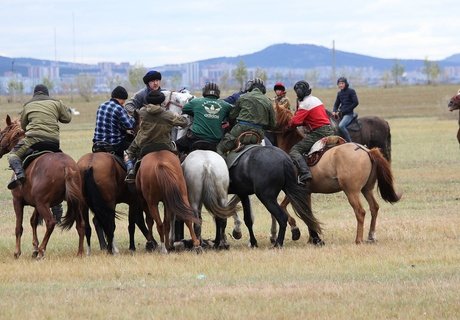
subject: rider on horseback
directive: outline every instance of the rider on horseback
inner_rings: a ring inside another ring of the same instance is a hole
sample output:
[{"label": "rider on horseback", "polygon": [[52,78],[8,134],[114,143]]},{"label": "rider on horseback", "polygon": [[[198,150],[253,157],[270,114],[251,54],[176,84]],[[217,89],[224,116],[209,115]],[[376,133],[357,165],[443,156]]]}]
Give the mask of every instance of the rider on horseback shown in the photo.
[{"label": "rider on horseback", "polygon": [[11,168],[16,175],[8,185],[8,189],[14,189],[25,181],[25,174],[22,165],[23,159],[31,146],[39,142],[47,142],[55,145],[59,150],[59,127],[58,122],[65,123],[70,123],[72,116],[71,111],[62,101],[50,98],[48,88],[42,84],[38,84],[34,89],[33,98],[24,104],[20,119],[22,128],[25,132],[25,137],[16,144],[7,156],[8,161]]},{"label": "rider on horseback", "polygon": [[290,122],[289,127],[292,128],[299,126],[305,126],[309,132],[302,140],[293,146],[289,153],[299,171],[298,176],[298,183],[305,186],[312,177],[310,170],[303,155],[304,153],[308,153],[314,143],[324,137],[329,136],[334,134],[332,127],[330,126],[330,122],[323,104],[317,97],[311,95],[312,90],[307,82],[302,80],[297,82],[294,87],[298,100],[298,108]]},{"label": "rider on horseback", "polygon": [[228,117],[232,107],[232,105],[220,99],[220,90],[217,84],[209,81],[203,88],[202,93],[203,97],[194,99],[189,102],[183,107],[182,112],[183,114],[187,114],[193,117],[193,122],[191,127],[184,136],[177,140],[176,141],[176,145],[179,152],[188,154],[192,149],[192,144],[200,140],[206,141],[209,144],[210,148],[215,150],[215,147],[222,138],[223,134],[222,129],[222,122]]},{"label": "rider on horseback", "polygon": [[160,91],[150,91],[146,99],[148,104],[143,107],[138,111],[141,119],[139,130],[135,138],[129,147],[125,152],[125,162],[128,174],[125,180],[128,183],[133,183],[135,180],[135,159],[142,157],[143,153],[148,153],[152,146],[155,151],[159,151],[154,148],[167,149],[173,151],[176,149],[171,141],[171,129],[176,126],[186,127],[188,123],[187,119],[183,116],[177,115],[170,111],[164,109],[161,105],[165,99],[165,95]]},{"label": "rider on horseback", "polygon": [[134,94],[133,98],[129,99],[126,103],[124,107],[128,112],[129,114],[133,114],[135,110],[141,109],[144,105],[148,104],[147,99],[148,94],[152,91],[161,91],[161,84],[162,76],[160,72],[154,70],[150,70],[143,76],[143,81],[146,87],[140,90]]},{"label": "rider on horseback", "polygon": [[347,129],[348,126],[353,120],[357,115],[352,111],[358,106],[359,102],[355,90],[349,87],[349,83],[345,77],[340,77],[337,81],[337,85],[340,90],[337,94],[337,97],[333,109],[333,115],[335,118],[339,118],[339,111],[341,114],[341,119],[339,124],[339,128],[344,138],[348,142],[352,141],[349,133]]},{"label": "rider on horseback", "polygon": [[112,153],[123,159],[123,152],[129,147],[130,141],[128,137],[127,130],[132,130],[135,126],[135,121],[134,117],[130,116],[123,106],[128,96],[126,89],[118,85],[111,93],[111,99],[100,105],[97,111],[96,118],[96,125],[93,140],[93,152],[107,152]]},{"label": "rider on horseback", "polygon": [[253,80],[249,80],[246,84],[246,93],[240,96],[236,102],[235,106],[230,112],[230,120],[236,119],[236,123],[229,133],[226,133],[223,139],[217,146],[217,152],[222,156],[236,147],[237,139],[243,132],[253,132],[257,135],[263,138],[265,134],[264,129],[272,129],[276,126],[275,117],[275,113],[273,109],[271,100],[265,96],[266,90],[263,80],[256,78]]}]

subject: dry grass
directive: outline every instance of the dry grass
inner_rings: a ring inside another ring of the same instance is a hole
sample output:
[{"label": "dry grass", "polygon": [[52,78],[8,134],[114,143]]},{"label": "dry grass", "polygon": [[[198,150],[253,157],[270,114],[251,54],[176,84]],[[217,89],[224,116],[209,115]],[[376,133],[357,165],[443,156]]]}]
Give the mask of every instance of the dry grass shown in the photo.
[{"label": "dry grass", "polygon": [[[393,139],[393,168],[398,190],[403,191],[403,199],[393,206],[382,202],[377,227],[378,243],[356,246],[354,242],[356,223],[354,215],[343,194],[313,195],[314,211],[324,224],[325,248],[316,248],[306,244],[306,227],[301,225],[303,236],[297,243],[287,238],[284,250],[271,250],[268,238],[270,218],[255,198],[253,202],[256,212],[255,231],[260,248],[253,251],[246,246],[248,238],[244,228],[243,241],[231,240],[231,250],[226,252],[208,252],[198,256],[192,253],[171,254],[166,256],[143,252],[144,240],[137,231],[138,252],[132,256],[128,251],[127,221],[124,216],[117,224],[116,237],[121,248],[120,256],[108,256],[95,248],[91,257],[76,258],[77,238],[75,230],[68,232],[55,231],[49,243],[46,260],[36,261],[31,259],[31,233],[28,221],[32,210],[27,209],[25,217],[22,256],[17,260],[13,259],[14,243],[14,217],[10,194],[4,186],[0,197],[0,319],[61,319],[106,319],[242,319],[283,319],[288,318],[353,319],[457,319],[460,312],[459,296],[460,288],[460,217],[458,213],[460,200],[459,146],[455,138],[458,114],[448,114],[444,101],[459,88],[451,87],[410,87],[386,89],[359,89],[361,103],[360,114],[377,114],[389,120]],[[62,148],[76,159],[89,150],[96,103],[75,105],[83,113],[69,125],[62,125]],[[206,237],[213,237],[212,219],[205,213],[204,231]],[[333,100],[334,90],[315,90],[318,96]],[[6,185],[11,171],[0,170],[0,180]],[[0,118],[13,107],[1,105]],[[1,159],[0,167],[7,168],[6,160]],[[126,206],[120,206],[120,210],[126,212]]]}]

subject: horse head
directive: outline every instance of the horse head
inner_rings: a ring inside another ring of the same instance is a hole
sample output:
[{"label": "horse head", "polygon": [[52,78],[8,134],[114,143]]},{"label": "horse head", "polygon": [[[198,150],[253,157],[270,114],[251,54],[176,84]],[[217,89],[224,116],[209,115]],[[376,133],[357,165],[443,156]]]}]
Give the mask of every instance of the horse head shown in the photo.
[{"label": "horse head", "polygon": [[11,150],[18,142],[18,141],[24,137],[24,130],[22,130],[21,125],[19,119],[12,120],[8,114],[6,120],[6,127],[0,131],[0,158],[5,154],[11,151]]},{"label": "horse head", "polygon": [[162,106],[171,111],[181,114],[183,106],[194,98],[196,97],[190,93],[191,92],[185,89],[183,89],[179,91],[163,91],[163,92],[165,96],[165,100],[162,104]]},{"label": "horse head", "polygon": [[448,104],[448,107],[449,111],[452,111],[460,109],[460,90],[458,90],[457,94],[453,96],[450,100]]}]

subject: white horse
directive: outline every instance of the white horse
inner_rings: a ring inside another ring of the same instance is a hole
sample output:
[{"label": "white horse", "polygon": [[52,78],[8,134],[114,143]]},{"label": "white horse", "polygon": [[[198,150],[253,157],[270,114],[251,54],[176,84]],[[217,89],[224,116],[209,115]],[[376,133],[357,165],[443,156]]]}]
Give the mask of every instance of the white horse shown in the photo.
[{"label": "white horse", "polygon": [[[183,89],[179,91],[167,91],[169,90],[162,91],[165,96],[165,101],[161,104],[164,108],[173,112],[179,115],[183,114],[182,113],[182,109],[186,103],[187,103],[196,97],[191,94],[189,90]],[[174,141],[178,139],[184,135],[187,129],[177,127],[172,130],[172,140]],[[183,115],[188,118],[190,125],[191,121],[188,115]]]},{"label": "white horse", "polygon": [[215,152],[207,150],[195,150],[190,153],[183,162],[182,166],[187,187],[190,204],[194,210],[198,213],[201,220],[201,211],[203,205],[216,221],[216,237],[214,243],[214,248],[228,248],[225,238],[220,240],[221,232],[217,232],[217,228],[225,227],[226,219],[235,214],[235,207],[228,204],[229,172],[225,160]]}]

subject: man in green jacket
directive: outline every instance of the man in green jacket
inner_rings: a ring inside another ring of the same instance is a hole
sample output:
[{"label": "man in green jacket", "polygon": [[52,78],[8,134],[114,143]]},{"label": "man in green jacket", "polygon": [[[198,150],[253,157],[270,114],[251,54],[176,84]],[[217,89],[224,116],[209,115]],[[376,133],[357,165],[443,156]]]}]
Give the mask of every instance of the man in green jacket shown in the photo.
[{"label": "man in green jacket", "polygon": [[22,166],[22,162],[26,153],[30,147],[39,142],[47,141],[55,144],[58,150],[60,141],[59,136],[59,126],[58,122],[65,123],[69,123],[73,117],[70,108],[64,105],[62,101],[51,98],[47,86],[40,84],[34,87],[33,98],[24,104],[23,109],[20,115],[21,126],[25,133],[25,138],[18,142],[8,154],[7,157],[9,164],[15,175],[13,179],[8,185],[8,189],[13,189],[24,182],[25,178],[24,170]]},{"label": "man in green jacket", "polygon": [[145,150],[142,148],[162,144],[164,149],[168,149],[174,151],[174,146],[171,140],[171,131],[173,127],[178,126],[185,127],[189,124],[186,118],[164,109],[161,105],[165,99],[164,94],[160,91],[151,91],[147,96],[146,100],[148,104],[142,107],[139,111],[139,115],[141,120],[138,133],[129,147],[125,152],[125,162],[127,169],[127,176],[125,180],[128,183],[135,183],[135,176],[134,165],[136,160],[142,157]]},{"label": "man in green jacket", "polygon": [[196,98],[187,103],[182,109],[182,113],[193,117],[193,122],[191,127],[184,136],[176,141],[176,145],[179,152],[187,154],[191,151],[192,145],[195,141],[203,140],[205,141],[214,147],[219,143],[223,136],[222,123],[224,119],[228,118],[232,105],[220,99],[220,90],[217,84],[209,81],[202,89],[203,98]]},{"label": "man in green jacket", "polygon": [[265,96],[266,90],[263,80],[256,78],[247,82],[246,87],[247,93],[240,96],[230,114],[230,121],[236,119],[236,123],[229,133],[225,134],[224,139],[217,145],[217,151],[221,156],[225,156],[226,153],[236,147],[236,139],[244,132],[255,132],[263,138],[267,129],[274,129],[276,124],[275,113],[272,106],[272,102],[269,98]]}]

